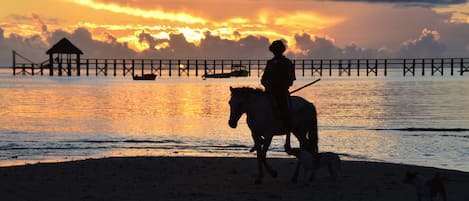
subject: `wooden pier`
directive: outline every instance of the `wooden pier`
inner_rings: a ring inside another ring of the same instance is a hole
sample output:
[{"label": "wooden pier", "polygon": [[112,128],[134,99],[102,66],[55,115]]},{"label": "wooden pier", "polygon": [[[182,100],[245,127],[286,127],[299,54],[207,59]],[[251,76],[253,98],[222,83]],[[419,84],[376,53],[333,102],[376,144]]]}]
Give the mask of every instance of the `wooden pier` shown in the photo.
[{"label": "wooden pier", "polygon": [[[91,59],[85,59],[80,56],[84,53],[67,39],[63,38],[46,51],[50,58],[37,64],[14,50],[12,54],[12,65],[13,75],[82,76],[132,76],[148,74],[154,74],[160,77],[165,76],[171,77],[176,76],[200,76],[204,78],[217,77],[228,77],[232,75],[245,76],[261,76],[266,65],[267,59],[148,59],[118,59],[114,58],[108,59],[95,58]],[[391,72],[401,71],[403,76],[430,75],[458,75],[463,76],[465,72],[469,72],[469,58],[405,58],[401,59],[292,59],[298,76],[387,76]]]},{"label": "wooden pier", "polygon": [[[261,76],[268,59],[259,60],[245,59],[210,59],[103,59],[72,59],[66,58],[62,60],[56,60],[52,65],[49,60],[39,63],[35,63],[27,59],[13,51],[13,63],[12,70],[13,75],[88,76],[131,76],[147,74],[155,74],[159,76],[178,77],[201,76],[222,73],[230,73],[234,67],[243,67],[249,72],[248,76]],[[298,59],[292,60],[294,64],[298,76],[318,76],[322,77],[327,76],[387,76],[391,72],[401,71],[402,76],[430,76],[457,75],[462,76],[466,73],[469,73],[469,58],[417,58],[409,59],[404,59]],[[23,59],[20,62],[18,58]]]}]

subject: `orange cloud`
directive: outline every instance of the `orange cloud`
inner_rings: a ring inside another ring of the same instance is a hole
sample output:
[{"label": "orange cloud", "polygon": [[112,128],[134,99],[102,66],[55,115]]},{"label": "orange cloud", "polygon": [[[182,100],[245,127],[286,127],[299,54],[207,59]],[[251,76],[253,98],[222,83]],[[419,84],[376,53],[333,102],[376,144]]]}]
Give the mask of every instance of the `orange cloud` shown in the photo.
[{"label": "orange cloud", "polygon": [[469,24],[469,3],[464,3],[466,4],[458,5],[449,5],[444,7],[440,7],[434,8],[435,11],[439,13],[444,13],[449,14],[451,15],[451,19],[450,22],[453,23],[464,23]]},{"label": "orange cloud", "polygon": [[289,14],[279,17],[275,19],[275,25],[285,26],[294,30],[317,30],[326,28],[330,26],[335,25],[345,20],[344,19],[336,17],[335,18],[331,17],[325,17],[309,12],[296,12],[298,13]]},{"label": "orange cloud", "polygon": [[137,17],[148,18],[163,20],[180,22],[192,24],[205,24],[206,20],[202,18],[193,16],[185,13],[176,13],[166,12],[162,10],[146,10],[138,8],[131,7],[118,5],[113,3],[100,3],[93,0],[70,0],[74,3],[84,6],[92,8],[98,10],[103,10]]}]

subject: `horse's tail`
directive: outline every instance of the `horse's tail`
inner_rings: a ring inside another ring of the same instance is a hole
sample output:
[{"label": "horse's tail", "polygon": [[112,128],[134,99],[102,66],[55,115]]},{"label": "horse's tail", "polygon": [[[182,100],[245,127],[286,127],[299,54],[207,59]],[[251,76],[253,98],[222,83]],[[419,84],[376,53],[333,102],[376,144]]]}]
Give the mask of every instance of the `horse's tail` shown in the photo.
[{"label": "horse's tail", "polygon": [[319,153],[318,146],[318,127],[317,114],[315,106],[311,103],[312,111],[312,119],[311,126],[308,132],[308,137],[309,141],[311,144],[315,153]]}]

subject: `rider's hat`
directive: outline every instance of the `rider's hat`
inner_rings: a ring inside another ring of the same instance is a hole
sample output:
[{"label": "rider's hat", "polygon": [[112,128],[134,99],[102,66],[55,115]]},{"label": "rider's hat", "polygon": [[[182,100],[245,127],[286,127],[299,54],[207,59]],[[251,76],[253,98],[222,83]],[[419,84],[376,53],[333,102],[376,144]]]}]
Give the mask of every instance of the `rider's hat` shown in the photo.
[{"label": "rider's hat", "polygon": [[286,49],[286,48],[282,41],[280,40],[275,40],[275,42],[274,40],[270,46],[269,45],[269,50],[273,53],[283,53]]}]

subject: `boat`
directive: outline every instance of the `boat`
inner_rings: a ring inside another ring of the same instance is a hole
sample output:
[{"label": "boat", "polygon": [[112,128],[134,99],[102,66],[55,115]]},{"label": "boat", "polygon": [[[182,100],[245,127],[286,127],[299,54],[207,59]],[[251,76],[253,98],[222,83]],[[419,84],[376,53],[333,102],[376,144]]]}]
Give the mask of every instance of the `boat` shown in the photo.
[{"label": "boat", "polygon": [[236,70],[231,72],[230,75],[230,76],[235,77],[245,77],[249,76],[249,72],[246,70],[242,69],[240,70]]},{"label": "boat", "polygon": [[155,80],[157,75],[155,74],[143,74],[143,76],[135,75],[133,76],[133,80]]},{"label": "boat", "polygon": [[232,65],[230,73],[226,73],[210,74],[206,74],[202,75],[203,80],[204,79],[209,78],[222,78],[239,77],[245,77],[249,76],[249,72],[250,71],[246,70],[246,67],[241,65]]},{"label": "boat", "polygon": [[206,74],[202,75],[202,77],[203,79],[208,78],[229,78],[231,77],[231,73],[220,73],[218,74]]}]

